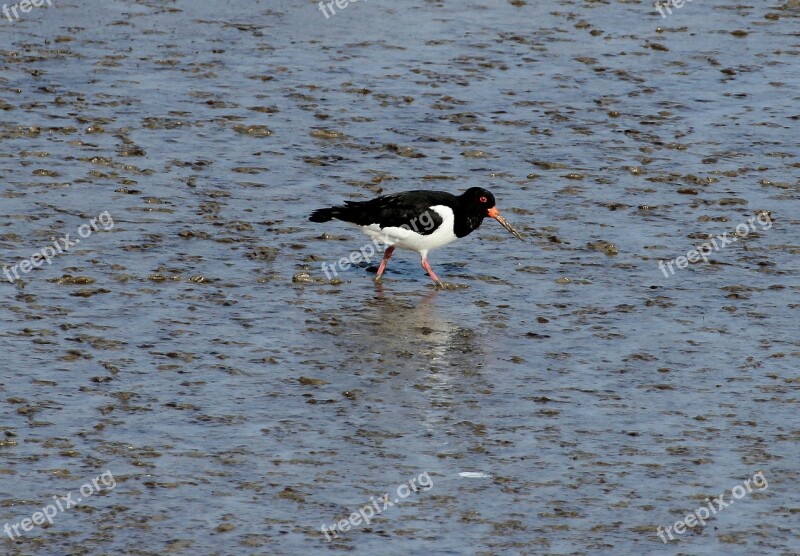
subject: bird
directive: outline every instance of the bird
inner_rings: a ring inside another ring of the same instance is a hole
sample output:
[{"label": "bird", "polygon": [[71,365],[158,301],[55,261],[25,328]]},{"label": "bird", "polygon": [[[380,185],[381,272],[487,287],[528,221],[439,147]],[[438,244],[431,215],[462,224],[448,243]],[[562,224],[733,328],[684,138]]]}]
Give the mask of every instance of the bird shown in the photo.
[{"label": "bird", "polygon": [[335,219],[360,226],[363,232],[375,241],[381,241],[387,245],[375,279],[375,283],[380,283],[388,262],[396,248],[414,251],[420,254],[422,267],[438,287],[446,287],[431,268],[428,258],[429,251],[444,246],[468,235],[479,228],[485,218],[490,217],[496,220],[508,231],[520,240],[525,240],[500,214],[493,193],[481,187],[471,187],[459,195],[438,191],[414,190],[385,195],[365,201],[345,201],[343,205],[323,208],[313,211],[309,217],[310,222],[323,223]]}]

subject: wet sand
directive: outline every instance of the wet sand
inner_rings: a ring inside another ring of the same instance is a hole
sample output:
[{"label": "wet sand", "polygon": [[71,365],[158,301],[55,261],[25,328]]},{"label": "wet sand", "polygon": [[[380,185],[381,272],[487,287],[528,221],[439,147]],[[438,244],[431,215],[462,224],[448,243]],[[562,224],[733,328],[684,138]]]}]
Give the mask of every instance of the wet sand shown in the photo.
[{"label": "wet sand", "polygon": [[[800,300],[799,6],[795,0],[736,5],[718,0],[695,0],[662,19],[650,2],[357,2],[326,19],[314,2],[54,2],[0,28],[0,263],[13,266],[107,210],[114,223],[12,284],[0,275],[0,526],[14,524],[108,469],[117,486],[57,515],[53,525],[0,541],[2,554],[374,554],[796,554],[800,480]],[[439,277],[467,287],[436,292],[414,254],[396,253],[380,288],[372,284],[377,259],[327,279],[321,269],[369,242],[343,223],[310,224],[306,216],[317,207],[411,189],[463,190],[475,185],[491,189],[503,214],[527,237],[522,244],[491,220],[463,241],[429,255]],[[761,471],[769,484],[665,545],[655,533]],[[321,530],[426,471],[434,483],[328,543]],[[769,228],[756,223],[745,236],[668,277],[658,267],[761,213],[770,211]]]}]

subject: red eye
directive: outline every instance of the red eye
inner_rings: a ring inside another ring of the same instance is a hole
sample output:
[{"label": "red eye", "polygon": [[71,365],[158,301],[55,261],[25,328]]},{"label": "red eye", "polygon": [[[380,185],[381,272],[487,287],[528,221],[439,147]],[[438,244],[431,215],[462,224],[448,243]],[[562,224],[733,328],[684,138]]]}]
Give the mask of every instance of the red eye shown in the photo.
[{"label": "red eye", "polygon": [[485,196],[481,196],[479,199],[480,202],[482,203],[486,203],[487,201],[487,197]]}]

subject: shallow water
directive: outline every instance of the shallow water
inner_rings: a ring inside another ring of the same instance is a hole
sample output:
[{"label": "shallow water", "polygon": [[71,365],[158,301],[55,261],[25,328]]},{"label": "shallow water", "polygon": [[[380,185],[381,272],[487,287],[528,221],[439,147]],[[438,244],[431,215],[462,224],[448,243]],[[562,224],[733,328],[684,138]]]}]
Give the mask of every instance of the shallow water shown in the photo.
[{"label": "shallow water", "polygon": [[[326,19],[313,2],[54,2],[0,25],[0,261],[11,267],[107,210],[114,223],[15,283],[2,280],[0,314],[0,524],[15,523],[108,470],[117,485],[56,516],[52,526],[2,541],[2,554],[296,554],[324,550],[400,554],[798,554],[800,326],[800,153],[798,149],[800,8],[794,0],[741,5],[695,0],[662,19],[649,2],[358,2]],[[371,283],[377,261],[344,271],[332,285],[320,269],[368,243],[346,224],[306,222],[312,208],[419,187],[457,192],[475,184],[492,189],[503,213],[527,238],[522,244],[491,220],[464,241],[430,255],[439,277],[468,287],[435,292],[414,254],[396,253],[380,288]],[[769,483],[666,546],[655,533],[761,471]],[[328,543],[321,530],[425,472],[432,484]],[[658,266],[765,211],[772,218],[703,261],[666,277]],[[291,280],[304,271],[312,282]]]}]

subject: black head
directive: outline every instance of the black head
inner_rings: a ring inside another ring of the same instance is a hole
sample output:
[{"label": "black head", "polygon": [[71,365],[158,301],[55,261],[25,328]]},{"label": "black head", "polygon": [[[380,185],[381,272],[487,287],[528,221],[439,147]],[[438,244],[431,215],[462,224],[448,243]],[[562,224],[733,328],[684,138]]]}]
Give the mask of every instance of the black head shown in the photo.
[{"label": "black head", "polygon": [[[462,225],[463,229],[456,229],[456,235],[461,238],[479,227],[485,217],[490,217],[495,219],[507,230],[512,234],[519,239],[524,239],[500,214],[496,206],[495,198],[492,193],[485,189],[478,187],[473,187],[466,190],[459,198],[459,209],[464,216]],[[463,234],[459,236],[459,231]]]},{"label": "black head", "polygon": [[495,206],[496,203],[493,194],[484,188],[477,187],[473,187],[468,189],[460,196],[459,203],[460,208],[466,213],[470,214],[479,215],[483,218],[489,216],[488,211]]}]

